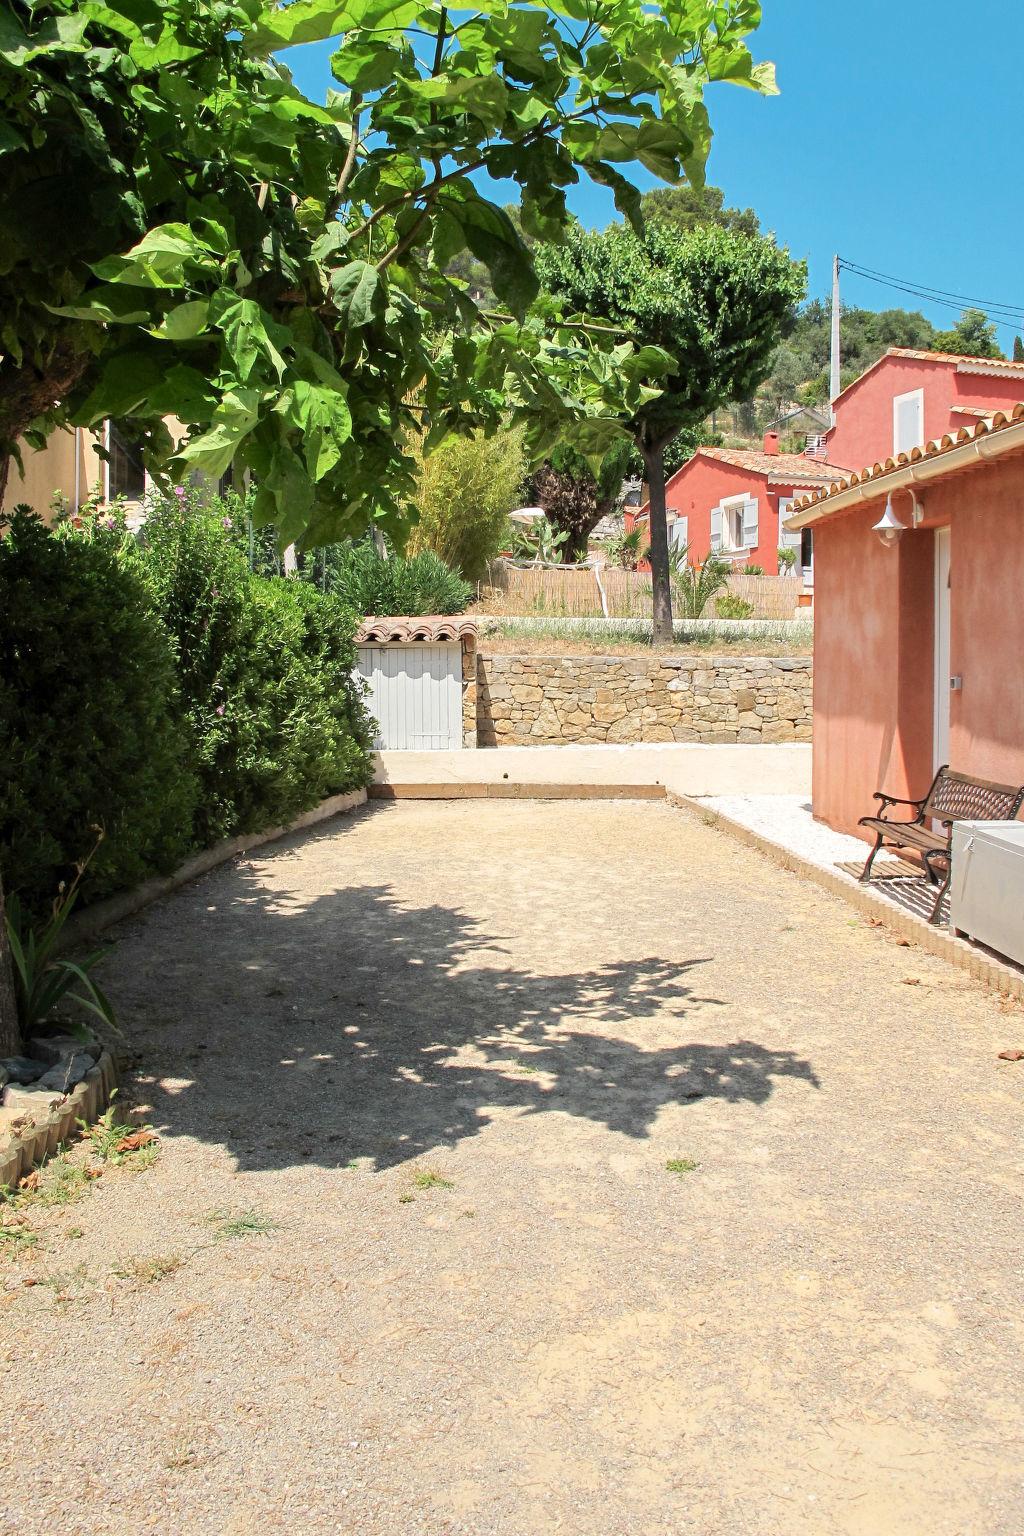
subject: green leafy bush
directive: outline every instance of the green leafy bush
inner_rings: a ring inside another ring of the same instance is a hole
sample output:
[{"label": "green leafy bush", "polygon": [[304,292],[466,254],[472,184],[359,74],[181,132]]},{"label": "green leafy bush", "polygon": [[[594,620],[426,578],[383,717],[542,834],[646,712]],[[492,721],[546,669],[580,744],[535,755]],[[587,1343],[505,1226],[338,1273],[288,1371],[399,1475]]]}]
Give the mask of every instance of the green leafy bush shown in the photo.
[{"label": "green leafy bush", "polygon": [[765,574],[763,566],[756,564],[748,563],[742,569],[741,574],[752,576],[762,576]]},{"label": "green leafy bush", "polygon": [[176,642],[182,698],[193,735],[200,789],[195,836],[202,843],[284,822],[329,795],[367,784],[371,775],[369,758],[370,728],[353,679],[355,614],[336,597],[305,582],[253,575],[218,503],[205,507],[195,493],[174,496],[152,508],[134,557],[157,611]]},{"label": "green leafy bush", "polygon": [[29,916],[46,912],[61,882],[70,882],[102,830],[104,835],[82,882],[83,897],[92,900],[175,866],[190,845],[197,788],[186,724],[179,699],[173,643],[151,604],[140,574],[119,557],[123,537],[115,525],[78,535],[67,525],[52,532],[25,509],[16,509],[0,542],[0,855],[6,888],[19,894]]},{"label": "green leafy bush", "polygon": [[724,619],[746,619],[751,617],[754,612],[754,604],[736,594],[728,593],[715,599],[715,608],[717,616]]},{"label": "green leafy bush", "polygon": [[469,581],[480,580],[503,546],[507,536],[508,514],[517,507],[526,470],[521,433],[507,429],[487,438],[480,436],[448,438],[431,455],[420,458],[416,502],[419,517],[410,539],[409,552],[431,549]]},{"label": "green leafy bush", "polygon": [[330,546],[325,552],[324,587],[361,615],[391,616],[396,615],[452,614],[463,611],[474,596],[474,587],[449,567],[433,550],[424,549],[408,557],[394,555],[386,559],[379,554],[371,540],[365,540],[355,544]]}]

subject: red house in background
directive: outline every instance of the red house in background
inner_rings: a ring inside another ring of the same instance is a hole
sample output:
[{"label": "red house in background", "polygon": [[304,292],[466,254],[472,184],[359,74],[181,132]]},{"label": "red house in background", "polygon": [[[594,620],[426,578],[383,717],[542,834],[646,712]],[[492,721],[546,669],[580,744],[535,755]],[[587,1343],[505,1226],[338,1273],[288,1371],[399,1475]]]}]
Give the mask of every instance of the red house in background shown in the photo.
[{"label": "red house in background", "polygon": [[[784,526],[794,500],[845,478],[848,474],[990,419],[996,411],[1009,412],[1024,395],[1024,363],[891,348],[833,401],[834,424],[807,454],[779,454],[777,434],[766,434],[763,451],[702,447],[670,480],[666,488],[670,547],[689,545],[691,562],[702,562],[712,551],[740,568],[749,563],[760,565],[767,574],[777,574],[779,547],[796,550],[796,572],[810,573],[811,525],[801,534]],[[626,529],[647,522],[649,507],[645,504],[637,513],[626,512]]]},{"label": "red house in background", "polygon": [[[677,550],[689,545],[691,563],[700,563],[712,552],[741,569],[749,563],[761,566],[767,575],[779,573],[779,546],[794,548],[798,573],[810,563],[809,543],[781,526],[795,499],[842,478],[848,471],[810,455],[779,453],[778,434],[768,433],[762,451],[703,447],[671,477],[666,486],[669,545]],[[646,525],[650,504],[645,504],[635,515],[626,514],[627,532],[637,522]]]},{"label": "red house in background", "polygon": [[828,460],[857,470],[978,423],[999,410],[1009,412],[1024,395],[1024,364],[904,349],[891,349],[840,394],[833,403],[834,426],[824,435]]}]

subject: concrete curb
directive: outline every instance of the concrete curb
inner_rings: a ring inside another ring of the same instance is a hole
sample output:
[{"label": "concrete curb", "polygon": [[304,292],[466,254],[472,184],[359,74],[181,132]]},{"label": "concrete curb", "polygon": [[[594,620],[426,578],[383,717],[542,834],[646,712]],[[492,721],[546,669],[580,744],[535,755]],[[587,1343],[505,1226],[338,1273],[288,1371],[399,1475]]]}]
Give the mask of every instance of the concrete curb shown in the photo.
[{"label": "concrete curb", "polygon": [[291,833],[302,830],[364,804],[367,798],[367,790],[359,790],[330,797],[289,823],[257,833],[243,834],[220,843],[195,855],[168,876],[156,878],[93,905],[70,916],[61,939],[61,951],[90,939],[111,925],[131,916],[150,904],[231,859]]},{"label": "concrete curb", "polygon": [[105,1049],[96,1063],[67,1097],[54,1095],[55,1102],[42,1122],[32,1122],[29,1128],[12,1138],[0,1151],[0,1188],[13,1190],[33,1166],[55,1153],[60,1144],[68,1140],[79,1119],[91,1124],[107,1108],[117,1084],[117,1070],[113,1056]]},{"label": "concrete curb", "polygon": [[665,786],[660,784],[621,784],[581,783],[577,784],[514,782],[473,782],[439,781],[430,783],[376,783],[369,788],[369,798],[379,800],[424,799],[434,800],[487,798],[512,799],[592,800],[597,799],[665,799]]},{"label": "concrete curb", "polygon": [[886,898],[838,871],[829,870],[817,865],[694,798],[668,790],[667,802],[693,814],[767,856],[776,864],[809,880],[842,899],[864,915],[875,919],[894,932],[971,975],[999,994],[1024,999],[1024,975],[974,944],[895,906]]}]

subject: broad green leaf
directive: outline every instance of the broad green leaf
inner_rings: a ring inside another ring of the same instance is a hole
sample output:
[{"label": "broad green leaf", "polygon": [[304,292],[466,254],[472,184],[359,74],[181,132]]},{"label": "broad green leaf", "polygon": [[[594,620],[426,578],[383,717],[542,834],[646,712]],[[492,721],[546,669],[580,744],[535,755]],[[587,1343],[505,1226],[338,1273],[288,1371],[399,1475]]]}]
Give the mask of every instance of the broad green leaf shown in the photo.
[{"label": "broad green leaf", "polygon": [[239,389],[226,392],[214,415],[213,423],[207,431],[186,441],[174,456],[177,463],[200,469],[214,480],[224,474],[234,458],[242,441],[249,435],[258,418],[259,392],[251,389]]},{"label": "broad green leaf", "polygon": [[207,329],[210,305],[208,300],[192,300],[177,306],[166,314],[161,324],[152,330],[151,334],[170,341],[181,341],[197,337]]},{"label": "broad green leaf", "polygon": [[331,287],[333,299],[343,325],[348,328],[361,328],[370,325],[384,312],[385,292],[381,277],[374,266],[365,261],[359,260],[350,263],[331,275]]},{"label": "broad green leaf", "polygon": [[258,24],[244,35],[243,44],[248,53],[267,55],[279,49],[320,41],[357,28],[400,31],[411,23],[421,9],[418,0],[294,0],[283,8],[268,2]]},{"label": "broad green leaf", "polygon": [[402,89],[416,98],[427,102],[455,106],[473,115],[486,127],[495,131],[500,127],[505,115],[508,98],[505,85],[498,75],[491,74],[481,77],[471,76],[454,78],[443,76],[433,79],[402,82]]},{"label": "broad green leaf", "polygon": [[147,324],[151,321],[152,313],[146,298],[133,289],[116,285],[105,285],[88,291],[74,304],[59,306],[47,306],[53,314],[63,317],[86,320],[106,324]]}]

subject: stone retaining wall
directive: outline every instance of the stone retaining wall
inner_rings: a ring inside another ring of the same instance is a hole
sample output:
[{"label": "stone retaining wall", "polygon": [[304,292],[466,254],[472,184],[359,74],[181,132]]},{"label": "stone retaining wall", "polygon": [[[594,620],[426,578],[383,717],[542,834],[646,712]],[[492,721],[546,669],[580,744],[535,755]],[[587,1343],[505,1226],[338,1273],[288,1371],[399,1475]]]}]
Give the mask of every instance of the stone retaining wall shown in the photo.
[{"label": "stone retaining wall", "polygon": [[779,658],[708,656],[477,655],[477,737],[479,746],[560,744],[570,742],[648,742],[775,743],[810,740],[812,665],[811,657]]}]

